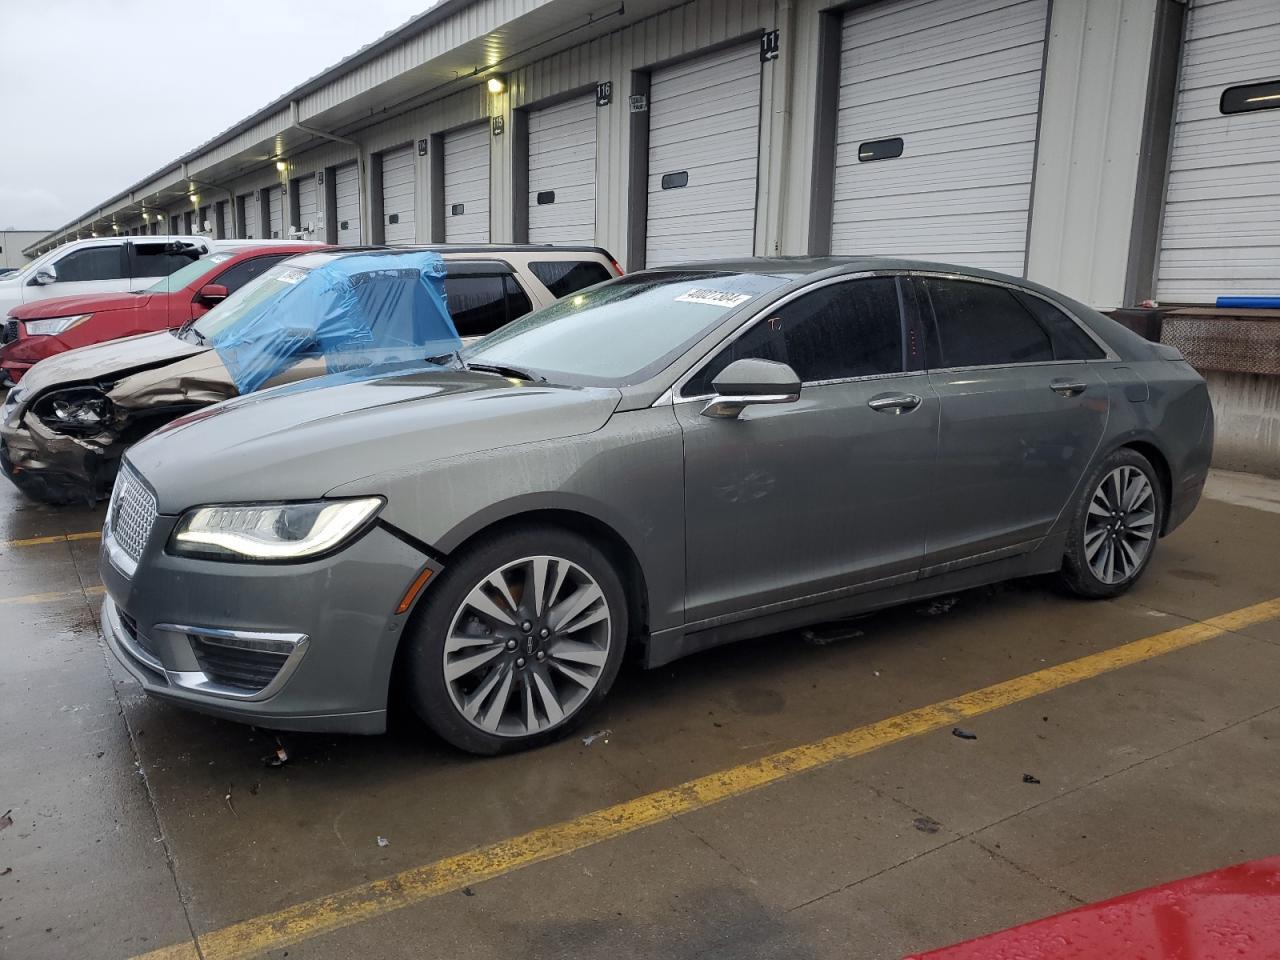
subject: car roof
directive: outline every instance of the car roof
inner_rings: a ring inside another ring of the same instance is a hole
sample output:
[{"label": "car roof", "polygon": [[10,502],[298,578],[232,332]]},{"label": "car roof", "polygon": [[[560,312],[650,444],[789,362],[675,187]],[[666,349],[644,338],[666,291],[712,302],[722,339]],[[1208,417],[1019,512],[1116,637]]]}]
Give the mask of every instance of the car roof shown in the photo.
[{"label": "car roof", "polygon": [[500,260],[503,254],[523,254],[544,252],[548,254],[572,253],[597,255],[609,259],[610,255],[601,247],[584,245],[515,244],[423,244],[388,247],[384,246],[355,246],[331,247],[308,252],[294,258],[292,262],[301,266],[310,268],[349,256],[389,256],[415,252],[433,252],[445,255]]}]

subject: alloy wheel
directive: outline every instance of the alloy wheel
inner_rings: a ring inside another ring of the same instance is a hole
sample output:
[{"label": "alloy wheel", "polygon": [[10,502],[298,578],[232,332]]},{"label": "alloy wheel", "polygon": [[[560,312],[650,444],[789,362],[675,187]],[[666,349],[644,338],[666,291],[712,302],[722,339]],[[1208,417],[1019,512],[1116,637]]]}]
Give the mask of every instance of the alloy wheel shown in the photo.
[{"label": "alloy wheel", "polygon": [[540,733],[565,721],[580,709],[599,682],[608,660],[612,635],[612,619],[606,595],[594,578],[580,566],[560,557],[536,556],[515,560],[491,572],[472,588],[453,615],[444,646],[444,678],[454,706],[470,724],[490,735],[520,737]]},{"label": "alloy wheel", "polygon": [[1088,507],[1083,543],[1085,557],[1092,573],[1102,583],[1114,585],[1125,582],[1138,573],[1151,549],[1155,530],[1157,504],[1153,487],[1145,473],[1136,467],[1126,465],[1117,467],[1105,475],[1095,490]]}]

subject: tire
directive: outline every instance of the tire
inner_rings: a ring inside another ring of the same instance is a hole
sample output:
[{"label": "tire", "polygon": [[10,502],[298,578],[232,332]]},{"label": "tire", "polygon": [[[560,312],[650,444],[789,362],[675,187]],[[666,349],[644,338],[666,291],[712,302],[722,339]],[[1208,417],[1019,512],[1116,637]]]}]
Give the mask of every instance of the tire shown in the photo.
[{"label": "tire", "polygon": [[[609,557],[585,538],[555,526],[539,525],[507,530],[464,549],[429,589],[420,617],[415,617],[406,657],[408,696],[416,712],[434,732],[461,750],[489,756],[537,747],[566,736],[609,693],[623,659],[628,631],[626,594],[619,575]],[[544,596],[539,610],[536,580],[540,577]]]},{"label": "tire", "polygon": [[1158,475],[1149,460],[1135,450],[1122,448],[1113,452],[1098,464],[1082,486],[1081,495],[1074,507],[1060,577],[1067,589],[1080,596],[1090,598],[1108,598],[1123,594],[1139,580],[1153,558],[1167,509],[1164,492]]}]

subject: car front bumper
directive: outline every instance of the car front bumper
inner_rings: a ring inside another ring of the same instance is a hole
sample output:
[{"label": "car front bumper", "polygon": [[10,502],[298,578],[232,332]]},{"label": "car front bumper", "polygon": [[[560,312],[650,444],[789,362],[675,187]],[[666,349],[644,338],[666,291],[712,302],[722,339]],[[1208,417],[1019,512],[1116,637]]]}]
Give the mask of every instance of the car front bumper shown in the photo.
[{"label": "car front bumper", "polygon": [[27,411],[16,425],[0,424],[0,448],[4,449],[0,460],[5,474],[20,488],[30,484],[38,484],[69,499],[98,500],[108,495],[124,447],[110,434],[100,434],[92,437],[76,438],[51,431]]},{"label": "car front bumper", "polygon": [[99,563],[106,591],[101,626],[110,650],[147,693],[197,711],[273,729],[371,734],[385,730],[391,675],[402,630],[409,614],[396,615],[397,604],[425,566],[440,568],[402,540],[377,525],[338,554],[312,562],[283,565],[204,561],[170,556],[162,549],[177,518],[160,516],[132,576],[124,574],[112,557],[114,542],[107,530]]}]

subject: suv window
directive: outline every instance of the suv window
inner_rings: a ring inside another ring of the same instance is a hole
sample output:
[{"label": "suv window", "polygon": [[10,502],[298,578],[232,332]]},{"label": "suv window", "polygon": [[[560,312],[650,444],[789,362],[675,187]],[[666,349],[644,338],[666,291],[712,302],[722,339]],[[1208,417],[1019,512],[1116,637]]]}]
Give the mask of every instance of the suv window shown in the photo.
[{"label": "suv window", "polygon": [[242,261],[229,268],[209,282],[225,286],[229,294],[234,292],[251,280],[293,254],[283,254],[257,257]]},{"label": "suv window", "polygon": [[452,319],[460,337],[465,338],[484,336],[533,309],[527,295],[510,275],[478,275],[470,276],[446,277],[445,284],[447,302]]},{"label": "suv window", "polygon": [[55,263],[58,282],[77,282],[124,279],[127,275],[124,268],[122,245],[117,244],[112,245],[91,247],[70,252]]},{"label": "suv window", "polygon": [[903,372],[903,338],[897,284],[893,277],[879,277],[832,284],[795,299],[759,321],[727,347],[687,383],[681,392],[684,397],[713,393],[712,381],[731,362],[749,357],[788,363],[804,383]]},{"label": "suv window", "polygon": [[604,265],[596,261],[564,261],[531,261],[528,265],[532,273],[557,299],[591,285],[611,279],[611,275]]},{"label": "suv window", "polygon": [[1106,353],[1071,318],[1047,301],[1039,297],[1019,292],[1016,296],[1049,333],[1052,343],[1054,358],[1058,360],[1090,360],[1103,358]]},{"label": "suv window", "polygon": [[192,263],[194,258],[186,255],[165,252],[163,243],[136,243],[130,245],[131,273],[133,278],[167,277]]},{"label": "suv window", "polygon": [[1008,289],[988,283],[926,278],[923,283],[933,309],[939,343],[936,357],[930,359],[932,367],[962,367],[1050,361],[1055,358],[1049,335]]}]

